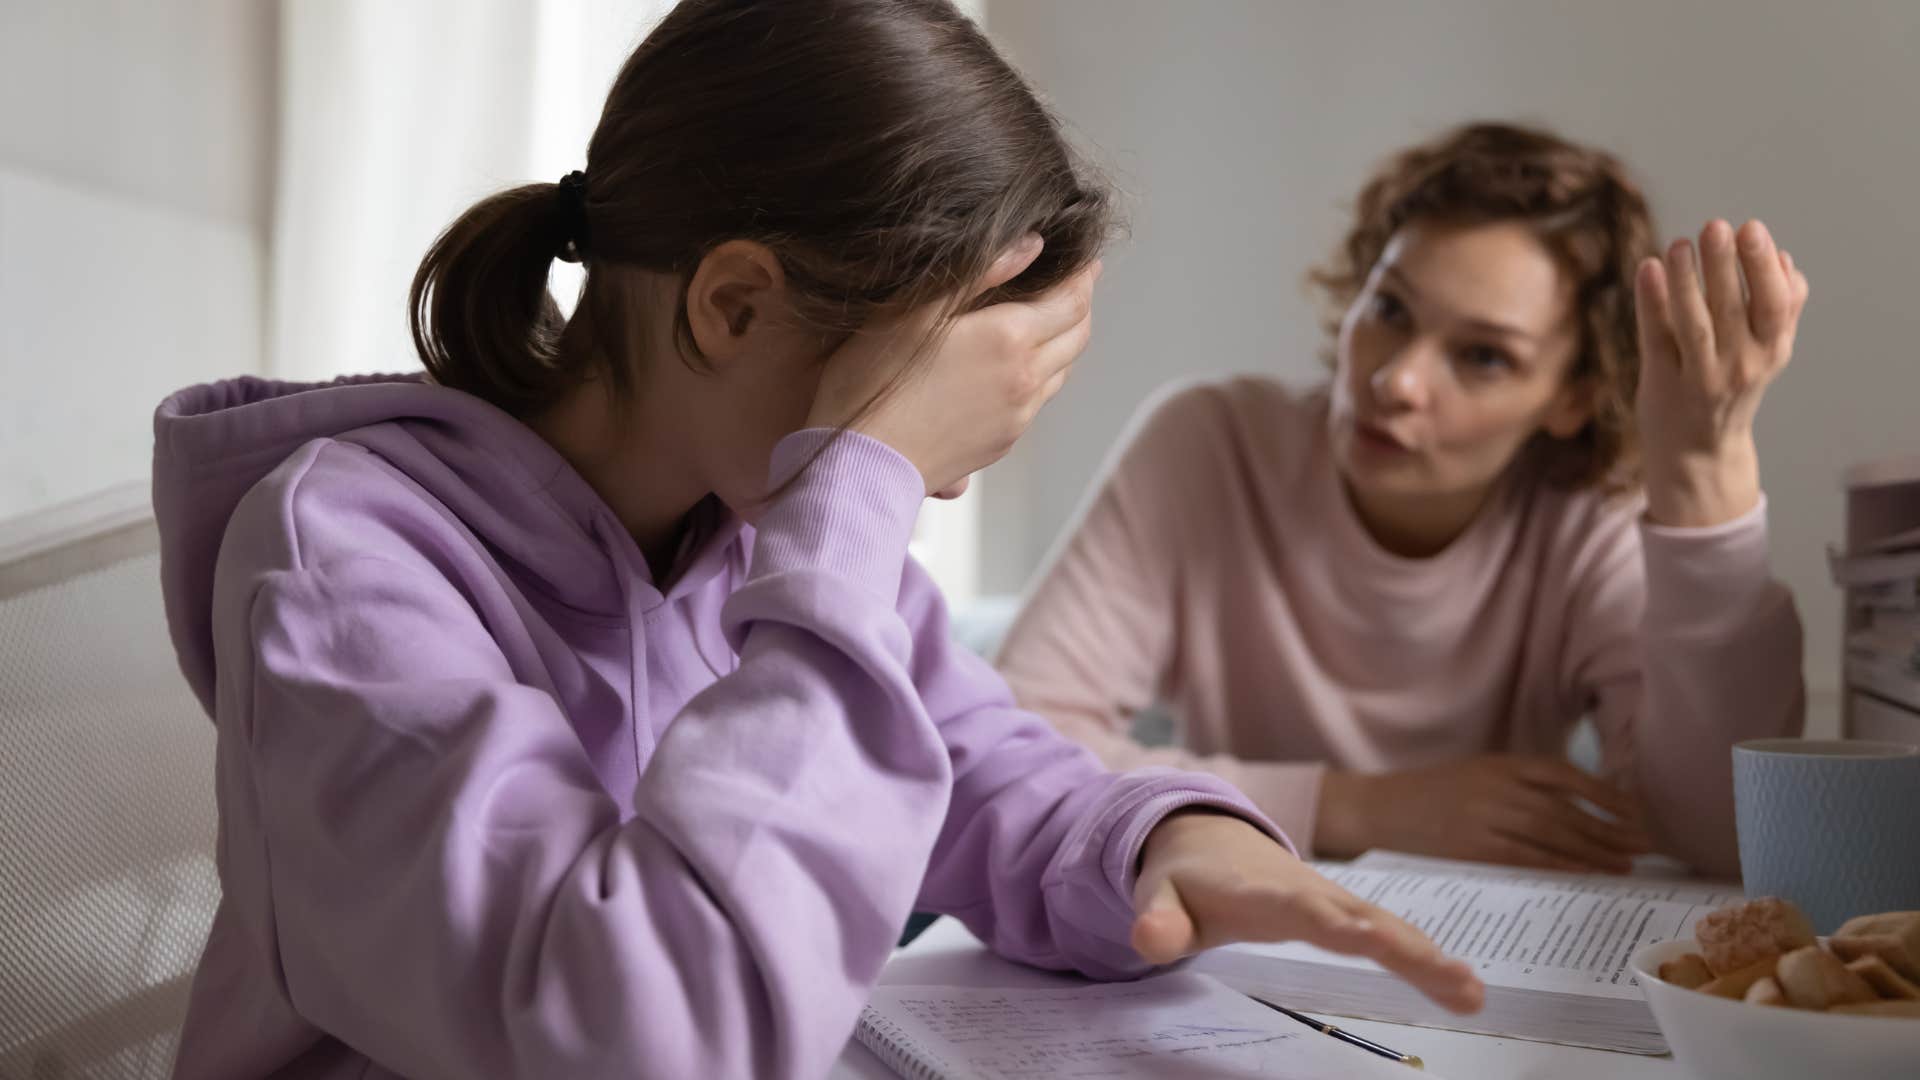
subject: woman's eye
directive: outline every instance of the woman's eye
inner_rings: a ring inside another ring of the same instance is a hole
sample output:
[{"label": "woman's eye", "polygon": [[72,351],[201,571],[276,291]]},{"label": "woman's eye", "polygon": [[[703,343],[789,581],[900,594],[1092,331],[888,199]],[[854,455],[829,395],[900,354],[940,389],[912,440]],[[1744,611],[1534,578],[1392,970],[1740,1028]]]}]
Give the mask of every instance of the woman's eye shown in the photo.
[{"label": "woman's eye", "polygon": [[1501,373],[1512,370],[1514,365],[1510,357],[1502,350],[1492,346],[1470,346],[1459,353],[1460,362],[1471,373],[1483,375]]},{"label": "woman's eye", "polygon": [[1379,292],[1374,295],[1372,303],[1372,315],[1375,320],[1387,325],[1396,326],[1404,324],[1408,317],[1407,309],[1396,296],[1385,292]]}]

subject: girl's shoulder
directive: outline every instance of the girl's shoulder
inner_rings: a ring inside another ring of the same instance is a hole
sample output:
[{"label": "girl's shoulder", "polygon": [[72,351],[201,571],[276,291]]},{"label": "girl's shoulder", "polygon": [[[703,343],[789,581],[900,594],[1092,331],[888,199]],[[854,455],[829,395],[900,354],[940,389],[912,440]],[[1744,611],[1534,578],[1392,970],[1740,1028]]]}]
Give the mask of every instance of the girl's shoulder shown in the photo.
[{"label": "girl's shoulder", "polygon": [[353,555],[417,552],[424,534],[445,532],[447,515],[420,485],[408,483],[403,473],[364,446],[349,440],[331,436],[314,438],[298,448],[252,486],[235,507],[227,523],[221,551],[223,562],[244,561],[255,571],[298,570]]}]

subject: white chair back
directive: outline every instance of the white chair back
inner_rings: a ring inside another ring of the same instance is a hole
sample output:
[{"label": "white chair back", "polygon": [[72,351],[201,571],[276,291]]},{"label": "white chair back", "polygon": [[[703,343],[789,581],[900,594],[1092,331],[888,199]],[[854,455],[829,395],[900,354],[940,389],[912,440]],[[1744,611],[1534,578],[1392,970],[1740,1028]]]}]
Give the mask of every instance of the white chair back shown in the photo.
[{"label": "white chair back", "polygon": [[144,484],[0,527],[0,992],[0,1080],[164,1077],[169,1075],[189,984],[220,894],[214,861],[213,728],[178,671],[162,611],[157,542]]}]

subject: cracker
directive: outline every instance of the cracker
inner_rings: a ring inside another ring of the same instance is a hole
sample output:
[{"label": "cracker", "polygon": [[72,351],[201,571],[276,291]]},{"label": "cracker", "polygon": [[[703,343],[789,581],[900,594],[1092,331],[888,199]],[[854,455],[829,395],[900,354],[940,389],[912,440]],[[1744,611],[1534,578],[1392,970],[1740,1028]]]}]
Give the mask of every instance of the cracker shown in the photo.
[{"label": "cracker", "polygon": [[1880,956],[1864,956],[1845,965],[1847,969],[1862,977],[1878,994],[1882,999],[1920,1001],[1920,987],[1895,971]]},{"label": "cracker", "polygon": [[1744,996],[1744,1001],[1750,1004],[1783,1007],[1789,1004],[1779,983],[1773,976],[1766,976],[1753,983]]},{"label": "cracker", "polygon": [[1779,898],[1767,897],[1711,912],[1696,923],[1695,935],[1707,965],[1717,976],[1739,971],[1761,961],[1773,959],[1800,948],[1814,944],[1815,939],[1810,922],[1795,905]]},{"label": "cracker", "polygon": [[1836,958],[1817,945],[1808,945],[1780,957],[1775,975],[1788,1002],[1799,1009],[1823,1010],[1835,1005],[1878,1001],[1878,995],[1861,976],[1849,970]]},{"label": "cracker", "polygon": [[1736,1000],[1742,999],[1756,981],[1773,975],[1776,962],[1775,958],[1770,957],[1749,965],[1741,970],[1722,975],[1697,988],[1701,992]]},{"label": "cracker", "polygon": [[1850,920],[1839,928],[1829,940],[1831,949],[1844,960],[1851,961],[1867,956],[1877,956],[1908,981],[1920,983],[1920,911],[1907,911],[1864,916]]},{"label": "cracker", "polygon": [[1833,1007],[1830,1012],[1847,1014],[1920,1019],[1920,1001],[1875,1001],[1871,1002],[1839,1005]]},{"label": "cracker", "polygon": [[1696,989],[1711,981],[1714,976],[1703,957],[1695,953],[1689,953],[1679,958],[1660,964],[1657,974],[1662,981],[1689,989]]}]

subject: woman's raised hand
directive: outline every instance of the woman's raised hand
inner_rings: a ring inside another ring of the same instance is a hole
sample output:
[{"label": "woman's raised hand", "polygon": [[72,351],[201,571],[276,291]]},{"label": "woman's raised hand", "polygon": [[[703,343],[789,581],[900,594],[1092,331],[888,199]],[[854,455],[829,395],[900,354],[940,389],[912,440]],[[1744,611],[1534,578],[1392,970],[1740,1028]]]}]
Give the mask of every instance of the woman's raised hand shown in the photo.
[{"label": "woman's raised hand", "polygon": [[1809,287],[1807,279],[1760,221],[1749,221],[1736,232],[1726,221],[1715,220],[1700,232],[1698,264],[1689,240],[1675,240],[1663,258],[1648,257],[1635,275],[1636,304],[1642,362],[1637,405],[1650,519],[1657,524],[1692,527],[1712,526],[1737,518],[1757,505],[1760,488],[1752,424],[1767,386],[1789,362]]}]

